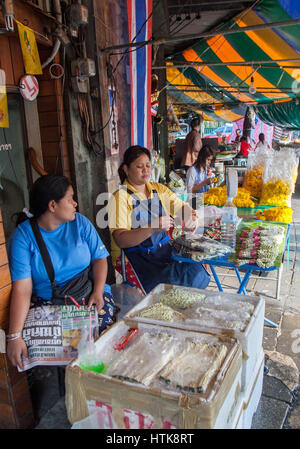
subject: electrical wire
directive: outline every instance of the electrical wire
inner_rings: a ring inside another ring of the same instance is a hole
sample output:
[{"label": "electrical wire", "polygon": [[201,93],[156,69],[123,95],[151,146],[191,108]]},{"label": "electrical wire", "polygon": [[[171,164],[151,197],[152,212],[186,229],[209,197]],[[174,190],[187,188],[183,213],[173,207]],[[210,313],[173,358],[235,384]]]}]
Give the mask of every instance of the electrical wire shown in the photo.
[{"label": "electrical wire", "polygon": [[[116,65],[113,70],[113,72],[114,74],[119,65],[126,55],[130,53],[138,50],[146,45],[147,45],[147,41],[139,46],[134,48],[135,49],[128,49],[123,52],[120,52],[118,53],[123,55],[120,59]],[[149,21],[153,14],[153,12],[158,5],[159,4],[159,0],[158,1],[154,6],[152,9],[151,13],[149,15],[141,26],[139,30],[135,36],[132,40],[131,43],[133,43],[137,38],[148,21]],[[111,56],[112,54],[108,55]]]},{"label": "electrical wire", "polygon": [[188,21],[186,22],[188,23],[183,24],[183,25],[179,30],[177,26],[176,31],[175,29],[171,30],[171,37],[173,34],[175,30],[176,32],[176,34],[180,32],[185,28],[196,20],[196,16],[194,16],[194,18]]},{"label": "electrical wire", "polygon": [[114,113],[114,106],[116,99],[116,85],[114,76],[112,71],[110,68],[109,73],[109,75],[108,75],[112,82],[111,81],[112,95],[112,100],[111,98],[112,105],[109,118],[103,127],[94,132],[93,131],[93,136],[100,133],[101,132],[107,127]]},{"label": "electrical wire", "polygon": [[[190,0],[186,0],[181,6],[181,7],[177,13],[175,13],[176,17],[175,19],[170,21],[170,23],[169,20],[169,16],[163,23],[162,25],[161,23],[161,28],[167,21],[168,23],[169,21],[169,28],[171,31],[171,26],[177,21],[177,17],[181,14],[184,8],[188,2]],[[180,3],[178,5],[180,8]]]},{"label": "electrical wire", "polygon": [[[86,99],[80,94],[77,95],[77,100],[79,112],[83,127],[83,137],[86,144],[92,151],[96,157],[104,154],[103,148],[100,145],[94,138],[94,137],[96,133],[91,134],[89,128],[90,124],[90,120]],[[98,149],[95,148],[98,147]]]}]

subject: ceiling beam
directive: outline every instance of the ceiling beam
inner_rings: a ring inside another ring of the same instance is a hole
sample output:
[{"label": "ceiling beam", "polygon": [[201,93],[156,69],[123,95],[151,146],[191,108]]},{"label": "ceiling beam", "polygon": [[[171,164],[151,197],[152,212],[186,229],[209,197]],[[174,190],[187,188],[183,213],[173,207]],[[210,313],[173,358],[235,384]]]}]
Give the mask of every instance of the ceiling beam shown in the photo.
[{"label": "ceiling beam", "polygon": [[294,19],[292,20],[282,21],[278,22],[274,22],[256,25],[245,27],[232,28],[224,30],[216,30],[212,32],[185,35],[174,37],[148,40],[148,41],[137,42],[133,42],[104,48],[99,51],[103,52],[110,51],[124,48],[137,47],[147,45],[156,45],[172,43],[187,40],[206,38],[221,35],[223,36],[231,34],[235,34],[248,31],[257,31],[266,29],[271,28],[278,28],[284,26],[291,26],[295,25],[300,24],[300,19]]},{"label": "ceiling beam", "polygon": [[174,16],[178,16],[182,14],[186,14],[187,12],[192,13],[210,13],[213,11],[233,11],[231,10],[237,11],[241,11],[250,6],[248,5],[254,2],[252,0],[247,2],[242,2],[239,0],[236,2],[228,1],[224,1],[218,2],[214,1],[209,3],[205,2],[201,4],[194,4],[184,5],[183,7],[172,5],[168,7],[170,11],[170,15]]},{"label": "ceiling beam", "polygon": [[[254,67],[256,66],[264,68],[275,68],[280,69],[287,68],[291,69],[292,68],[298,68],[300,71],[300,66],[292,66],[290,65],[286,66],[282,66],[281,63],[296,62],[300,63],[300,58],[296,59],[280,59],[276,60],[244,61],[238,62],[234,61],[222,62],[208,62],[210,61],[202,62],[190,62],[178,64],[174,64],[165,66],[153,66],[152,68],[156,70],[163,69],[181,68],[190,67],[199,67],[210,66],[208,67],[217,66],[241,66],[239,67],[247,66]],[[275,62],[278,65],[274,65]]]},{"label": "ceiling beam", "polygon": [[[220,89],[225,91],[229,91],[229,93],[235,91],[241,91],[248,90],[250,86],[242,86],[238,89],[236,85],[230,86],[218,86],[220,85],[212,86],[208,86],[204,88],[202,88],[199,86],[195,86],[195,90],[192,86],[189,85],[171,84],[166,88],[169,90],[173,89],[179,91],[188,91],[192,92],[209,91],[215,91]],[[262,90],[267,91],[271,91],[276,90],[276,87],[259,87],[255,86],[256,90],[261,92]],[[278,93],[278,90],[283,91],[290,91],[294,92],[292,87],[279,87],[277,91]],[[177,89],[177,87],[180,88],[182,87],[184,89]]]},{"label": "ceiling beam", "polygon": [[182,7],[183,6],[189,8],[187,7],[204,6],[208,6],[216,4],[224,4],[228,3],[229,4],[238,3],[244,6],[245,3],[253,3],[253,0],[243,0],[245,1],[239,0],[213,0],[209,2],[193,3],[192,3],[181,5],[183,4],[175,5],[168,5],[168,9],[173,9],[177,8],[177,9]]}]

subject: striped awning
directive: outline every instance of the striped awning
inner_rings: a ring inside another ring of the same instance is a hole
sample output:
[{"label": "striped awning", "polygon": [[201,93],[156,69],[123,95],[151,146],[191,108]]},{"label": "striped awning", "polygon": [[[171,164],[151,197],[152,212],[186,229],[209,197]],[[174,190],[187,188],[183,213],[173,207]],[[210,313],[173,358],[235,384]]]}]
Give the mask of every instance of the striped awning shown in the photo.
[{"label": "striped awning", "polygon": [[[168,95],[172,98],[174,104],[184,104],[193,111],[202,113],[214,119],[233,122],[244,116],[247,105],[271,104],[294,100],[300,89],[300,24],[282,27],[248,31],[222,35],[223,30],[242,28],[273,22],[287,21],[300,18],[300,2],[285,0],[262,0],[256,4],[254,9],[246,10],[218,29],[219,34],[209,38],[200,40],[190,48],[168,59],[167,66]],[[248,92],[252,81],[256,91]]]}]

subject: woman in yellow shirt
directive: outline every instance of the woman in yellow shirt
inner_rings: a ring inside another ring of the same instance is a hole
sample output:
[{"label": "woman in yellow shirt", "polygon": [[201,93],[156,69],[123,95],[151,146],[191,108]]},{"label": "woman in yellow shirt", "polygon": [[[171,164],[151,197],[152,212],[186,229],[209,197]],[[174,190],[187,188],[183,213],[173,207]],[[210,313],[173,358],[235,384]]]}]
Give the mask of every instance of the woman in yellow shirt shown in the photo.
[{"label": "woman in yellow shirt", "polygon": [[112,238],[112,251],[115,245],[119,248],[123,249],[146,293],[153,289],[158,283],[165,283],[202,288],[206,288],[210,280],[210,276],[201,264],[181,263],[172,260],[171,255],[172,248],[169,242],[168,230],[174,226],[174,219],[183,220],[185,230],[194,230],[196,225],[195,213],[192,208],[181,200],[165,186],[159,183],[149,183],[151,172],[151,156],[149,150],[140,146],[133,146],[128,148],[124,154],[124,159],[119,169],[119,174],[122,185],[114,194],[109,203],[109,222]]}]

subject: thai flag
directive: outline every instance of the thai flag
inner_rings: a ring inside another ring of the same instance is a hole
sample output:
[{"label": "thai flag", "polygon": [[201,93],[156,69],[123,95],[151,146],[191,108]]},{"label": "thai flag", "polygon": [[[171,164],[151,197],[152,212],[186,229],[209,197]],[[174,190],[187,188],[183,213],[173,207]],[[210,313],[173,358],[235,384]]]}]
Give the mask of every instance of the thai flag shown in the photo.
[{"label": "thai flag", "polygon": [[[151,76],[152,54],[152,45],[145,45],[140,48],[136,47],[130,48],[130,71],[131,93],[131,145],[140,145],[150,149],[151,139]],[[151,39],[152,35],[152,16],[147,20],[152,12],[152,0],[127,0],[128,21],[129,35],[129,42],[139,42]]]}]

